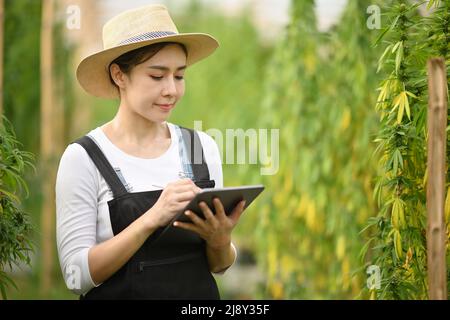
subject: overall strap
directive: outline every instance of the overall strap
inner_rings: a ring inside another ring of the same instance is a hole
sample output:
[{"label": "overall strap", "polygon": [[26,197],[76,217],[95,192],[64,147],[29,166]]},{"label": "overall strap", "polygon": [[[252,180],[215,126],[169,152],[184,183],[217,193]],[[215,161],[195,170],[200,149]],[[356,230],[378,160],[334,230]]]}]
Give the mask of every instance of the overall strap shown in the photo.
[{"label": "overall strap", "polygon": [[194,130],[182,127],[177,127],[181,132],[183,142],[184,142],[181,149],[184,153],[182,157],[183,165],[185,172],[191,175],[190,179],[191,178],[195,181],[206,180],[210,180],[209,170],[206,162],[204,156],[203,150],[200,139],[197,132]]},{"label": "overall strap", "polygon": [[122,183],[111,165],[99,147],[92,138],[86,135],[73,142],[79,144],[86,150],[88,154],[111,189],[113,193],[114,199],[128,192],[125,187]]},{"label": "overall strap", "polygon": [[[205,160],[203,150],[200,139],[197,132],[191,129],[175,125],[176,132],[178,136],[179,142],[180,161],[182,162],[183,172],[184,176],[193,180],[198,187],[203,188],[213,188],[215,185],[215,181],[210,179],[209,169]],[[170,228],[172,228],[173,222],[177,219],[177,215],[169,224],[162,229],[158,230],[151,241],[151,245],[155,245]]]}]

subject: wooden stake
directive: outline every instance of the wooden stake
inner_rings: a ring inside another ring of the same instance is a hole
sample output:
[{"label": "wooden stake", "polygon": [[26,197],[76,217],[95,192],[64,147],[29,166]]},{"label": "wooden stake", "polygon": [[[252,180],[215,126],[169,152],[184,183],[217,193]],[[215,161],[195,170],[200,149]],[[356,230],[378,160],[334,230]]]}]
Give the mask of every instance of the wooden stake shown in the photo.
[{"label": "wooden stake", "polygon": [[445,188],[446,162],[446,146],[447,106],[447,79],[444,59],[440,58],[433,58],[428,61],[428,82],[429,92],[428,115],[428,171],[427,194],[427,215],[428,219],[427,228],[427,259],[428,271],[429,299],[434,300],[447,300],[446,244],[446,232],[444,214]]},{"label": "wooden stake", "polygon": [[41,64],[40,68],[41,76],[41,141],[40,145],[41,159],[40,161],[43,178],[42,184],[43,200],[41,215],[41,226],[42,230],[41,251],[42,270],[41,271],[41,295],[46,298],[52,285],[52,280],[54,253],[53,249],[55,245],[54,236],[55,231],[54,224],[55,209],[54,200],[54,175],[51,166],[51,160],[54,156],[55,152],[55,145],[53,139],[55,138],[54,121],[53,116],[55,113],[54,84],[53,71],[54,67],[53,44],[53,37],[54,5],[53,0],[42,0],[42,7],[41,44]]},{"label": "wooden stake", "polygon": [[75,109],[74,118],[69,120],[70,125],[68,129],[69,137],[72,140],[90,129],[92,122],[92,112],[93,108],[92,103],[92,99],[87,93],[82,90],[75,77],[76,69],[79,62],[85,57],[102,49],[102,43],[101,32],[94,32],[102,29],[99,18],[101,11],[101,5],[99,1],[85,0],[66,0],[68,5],[75,5],[79,6],[81,15],[81,24],[79,30],[72,30],[66,29],[67,38],[72,40],[75,44],[73,58],[73,70],[72,75],[74,76],[73,81],[76,85],[74,87]]}]

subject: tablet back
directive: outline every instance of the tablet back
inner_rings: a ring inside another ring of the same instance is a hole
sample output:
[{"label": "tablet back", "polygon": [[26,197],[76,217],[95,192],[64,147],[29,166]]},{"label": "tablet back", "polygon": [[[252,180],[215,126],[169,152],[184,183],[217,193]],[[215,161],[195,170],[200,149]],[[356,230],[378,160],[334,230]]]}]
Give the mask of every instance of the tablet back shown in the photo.
[{"label": "tablet back", "polygon": [[215,213],[215,207],[212,200],[216,197],[220,199],[227,215],[229,215],[238,203],[242,200],[247,200],[244,209],[248,207],[253,201],[264,189],[264,185],[250,185],[248,186],[217,188],[206,188],[196,195],[179,215],[176,220],[179,221],[192,222],[184,213],[187,210],[193,211],[200,217],[204,219],[203,213],[198,204],[203,201],[206,202],[210,209]]}]

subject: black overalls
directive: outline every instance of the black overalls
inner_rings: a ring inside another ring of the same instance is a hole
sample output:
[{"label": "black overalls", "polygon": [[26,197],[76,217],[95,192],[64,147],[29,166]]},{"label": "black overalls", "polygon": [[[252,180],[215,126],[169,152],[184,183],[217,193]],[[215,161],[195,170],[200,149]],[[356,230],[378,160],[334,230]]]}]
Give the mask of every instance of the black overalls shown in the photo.
[{"label": "black overalls", "polygon": [[[205,241],[193,232],[174,227],[159,229],[152,234],[128,262],[112,276],[99,286],[92,289],[79,299],[220,299],[218,288],[214,278],[209,269],[206,256]],[[90,137],[84,136],[74,142],[84,147],[113,193],[113,199],[108,202],[111,224],[114,235],[118,234],[155,204],[163,190],[139,192],[128,192],[99,147]],[[190,164],[194,180],[199,187],[213,187],[215,182],[210,180],[209,171],[205,161],[199,137],[196,132],[190,129],[181,128],[185,144],[189,149]],[[190,148],[192,140],[201,151],[201,163],[195,163],[194,158],[194,148]]]}]

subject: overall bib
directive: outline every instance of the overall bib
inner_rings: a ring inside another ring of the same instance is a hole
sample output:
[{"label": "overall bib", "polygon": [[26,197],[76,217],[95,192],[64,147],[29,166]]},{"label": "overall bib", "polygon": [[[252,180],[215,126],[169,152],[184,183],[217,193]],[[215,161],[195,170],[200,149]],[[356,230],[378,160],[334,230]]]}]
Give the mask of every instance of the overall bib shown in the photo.
[{"label": "overall bib", "polygon": [[[221,299],[216,282],[209,269],[206,254],[205,241],[193,232],[174,227],[160,228],[154,232],[123,267],[99,286],[92,289],[79,299]],[[87,135],[74,142],[84,147],[113,193],[113,199],[108,202],[111,224],[114,236],[118,234],[153,206],[163,190],[136,192],[128,192],[106,157],[96,143]],[[194,182],[200,187],[214,187],[214,181],[210,179],[208,167],[204,159],[203,151],[200,140],[196,132],[190,129],[178,127],[183,144],[179,144],[179,148],[187,148],[187,155],[190,159],[190,169]],[[197,163],[194,158],[196,152],[201,155],[201,163]],[[193,140],[195,148],[190,148]]]}]

